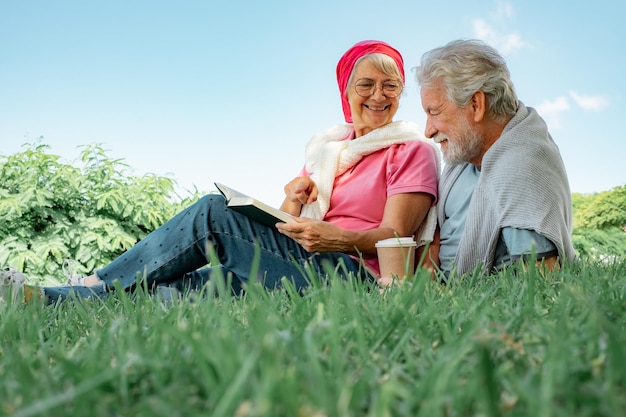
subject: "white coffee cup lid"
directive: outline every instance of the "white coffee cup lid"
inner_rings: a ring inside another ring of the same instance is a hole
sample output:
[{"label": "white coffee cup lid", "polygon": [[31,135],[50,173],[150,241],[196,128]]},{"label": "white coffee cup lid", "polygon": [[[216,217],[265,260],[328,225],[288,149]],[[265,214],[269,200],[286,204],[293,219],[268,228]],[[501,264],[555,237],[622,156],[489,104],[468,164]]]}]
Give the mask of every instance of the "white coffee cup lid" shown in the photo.
[{"label": "white coffee cup lid", "polygon": [[375,247],[395,247],[400,246],[404,247],[417,246],[417,244],[412,237],[393,237],[395,238],[390,238],[378,241],[375,245]]}]

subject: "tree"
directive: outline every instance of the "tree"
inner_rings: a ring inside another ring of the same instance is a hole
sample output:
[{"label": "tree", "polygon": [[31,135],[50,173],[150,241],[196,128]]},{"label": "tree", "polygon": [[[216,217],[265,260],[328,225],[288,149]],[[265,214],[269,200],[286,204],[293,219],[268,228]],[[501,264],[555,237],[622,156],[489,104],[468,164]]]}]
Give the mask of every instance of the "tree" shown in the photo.
[{"label": "tree", "polygon": [[174,192],[175,183],[172,179],[149,174],[138,176],[131,175],[128,166],[121,160],[111,160],[99,144],[81,147],[79,167],[63,163],[59,156],[48,153],[49,146],[39,143],[24,145],[25,151],[8,156],[0,156],[0,177],[2,181],[0,198],[0,265],[15,267],[43,283],[56,284],[63,278],[62,269],[65,259],[76,261],[72,266],[75,272],[89,273],[97,266],[105,265],[171,217],[182,208],[198,198],[198,190],[190,197],[182,198]]},{"label": "tree", "polygon": [[593,195],[586,199],[580,208],[578,214],[579,226],[585,228],[591,228],[604,229],[612,227],[622,228],[626,227],[626,186],[621,186],[608,191]]},{"label": "tree", "polygon": [[614,257],[626,256],[626,186],[621,186],[608,191],[586,196],[579,194],[573,194],[572,198],[574,209],[574,231],[573,236],[574,246],[581,255],[602,259]]}]

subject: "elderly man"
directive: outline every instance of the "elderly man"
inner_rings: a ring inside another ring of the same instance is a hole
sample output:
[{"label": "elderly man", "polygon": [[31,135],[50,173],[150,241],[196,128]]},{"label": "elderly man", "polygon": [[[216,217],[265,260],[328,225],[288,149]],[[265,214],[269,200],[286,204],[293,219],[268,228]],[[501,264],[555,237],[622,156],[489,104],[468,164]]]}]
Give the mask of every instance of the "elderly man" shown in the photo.
[{"label": "elderly man", "polygon": [[421,101],[427,116],[425,135],[440,144],[445,164],[439,188],[438,216],[440,231],[439,266],[446,278],[455,273],[460,275],[480,269],[484,272],[496,270],[515,261],[534,255],[550,269],[576,257],[571,240],[572,213],[571,194],[565,169],[557,146],[552,139],[543,120],[534,109],[527,107],[517,98],[506,63],[496,50],[479,41],[471,40],[458,40],[424,54],[420,66],[416,68],[416,78],[421,88]]}]

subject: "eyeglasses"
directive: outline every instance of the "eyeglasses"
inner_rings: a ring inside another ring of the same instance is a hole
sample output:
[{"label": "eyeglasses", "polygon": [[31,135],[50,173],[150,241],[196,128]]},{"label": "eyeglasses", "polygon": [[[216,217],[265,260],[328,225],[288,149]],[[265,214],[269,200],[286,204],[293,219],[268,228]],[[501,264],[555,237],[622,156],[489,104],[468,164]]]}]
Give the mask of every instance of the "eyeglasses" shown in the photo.
[{"label": "eyeglasses", "polygon": [[[360,79],[353,84],[355,88],[356,93],[360,96],[366,98],[372,96],[375,92],[378,86],[378,85],[374,80],[368,79]],[[401,93],[403,89],[401,82],[397,81],[386,81],[382,83],[381,88],[384,95],[388,98],[393,98],[398,97]]]}]

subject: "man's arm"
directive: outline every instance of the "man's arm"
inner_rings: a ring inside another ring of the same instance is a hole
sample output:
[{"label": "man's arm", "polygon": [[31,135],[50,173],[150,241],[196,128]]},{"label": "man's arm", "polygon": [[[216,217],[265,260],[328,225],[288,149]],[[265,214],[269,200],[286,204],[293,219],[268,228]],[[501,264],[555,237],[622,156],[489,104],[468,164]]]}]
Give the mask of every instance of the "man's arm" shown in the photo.
[{"label": "man's arm", "polygon": [[544,236],[532,230],[520,229],[508,227],[502,229],[501,238],[506,246],[510,261],[514,262],[520,259],[526,261],[533,253],[537,259],[537,266],[544,268],[549,272],[557,270],[560,266],[557,247],[552,242]]}]

